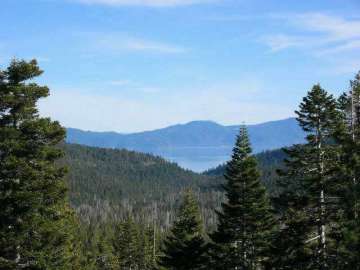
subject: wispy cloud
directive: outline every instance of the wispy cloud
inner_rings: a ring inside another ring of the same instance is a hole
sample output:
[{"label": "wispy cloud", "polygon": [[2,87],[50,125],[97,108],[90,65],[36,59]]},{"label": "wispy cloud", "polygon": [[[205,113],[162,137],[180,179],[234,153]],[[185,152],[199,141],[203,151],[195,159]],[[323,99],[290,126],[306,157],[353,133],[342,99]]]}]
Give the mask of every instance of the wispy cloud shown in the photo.
[{"label": "wispy cloud", "polygon": [[285,34],[272,34],[274,35],[270,35],[262,37],[261,40],[267,44],[270,48],[272,52],[275,52],[293,47],[305,47],[308,43],[308,37],[300,36],[293,36]]},{"label": "wispy cloud", "polygon": [[265,36],[262,39],[270,48],[273,52],[291,48],[302,48],[314,50],[318,54],[337,53],[347,51],[352,51],[356,49],[360,49],[360,19],[347,19],[343,17],[321,13],[306,13],[304,14],[272,15],[272,18],[286,22],[288,26],[294,27],[294,30],[302,31],[302,34],[276,33]]},{"label": "wispy cloud", "polygon": [[88,4],[95,4],[113,6],[139,6],[160,7],[167,7],[182,6],[200,4],[209,3],[217,1],[218,0],[71,0],[74,2],[78,2]]},{"label": "wispy cloud", "polygon": [[93,34],[93,42],[96,48],[100,50],[105,50],[113,52],[131,51],[136,52],[149,52],[167,54],[174,54],[183,53],[187,51],[187,49],[181,46],[163,42],[143,39],[141,39],[114,34]]},{"label": "wispy cloud", "polygon": [[360,20],[352,20],[346,19],[342,17],[319,13],[309,13],[305,14],[302,14],[295,16],[293,22],[301,27],[303,27],[310,31],[321,32],[326,34],[335,41],[347,40],[354,38],[360,38]]},{"label": "wispy cloud", "polygon": [[319,55],[328,54],[340,53],[343,52],[356,50],[360,49],[360,38],[359,40],[355,40],[346,42],[340,45],[333,47],[334,48],[325,49],[319,53]]}]

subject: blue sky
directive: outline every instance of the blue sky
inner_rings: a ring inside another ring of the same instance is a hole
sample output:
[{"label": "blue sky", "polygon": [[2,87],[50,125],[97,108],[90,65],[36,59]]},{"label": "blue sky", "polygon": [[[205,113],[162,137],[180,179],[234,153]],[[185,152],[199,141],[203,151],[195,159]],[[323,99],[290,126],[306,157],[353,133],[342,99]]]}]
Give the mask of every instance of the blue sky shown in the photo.
[{"label": "blue sky", "polygon": [[41,114],[59,120],[65,126],[97,131],[109,130],[129,132],[153,129],[194,120],[212,120],[222,124],[257,123],[292,116],[299,102],[314,83],[319,83],[331,93],[338,94],[348,88],[348,82],[360,68],[360,2],[356,0],[320,0],[314,1],[280,0],[88,0],[1,0],[0,19],[0,67],[5,68],[11,58],[37,58],[45,73],[38,81],[49,86],[53,95],[40,103]]}]

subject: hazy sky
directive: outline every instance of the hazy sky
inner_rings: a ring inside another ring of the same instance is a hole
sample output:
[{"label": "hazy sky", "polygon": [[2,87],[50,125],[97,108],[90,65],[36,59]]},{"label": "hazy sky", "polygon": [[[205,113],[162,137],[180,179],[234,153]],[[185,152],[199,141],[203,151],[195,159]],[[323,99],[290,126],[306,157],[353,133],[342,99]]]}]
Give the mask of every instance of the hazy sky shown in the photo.
[{"label": "hazy sky", "polygon": [[64,126],[93,130],[111,130],[123,132],[146,130],[194,120],[212,120],[224,124],[255,123],[292,116],[299,102],[313,84],[319,82],[332,93],[337,94],[348,88],[348,82],[360,68],[360,0],[318,0],[314,1],[284,0],[73,0],[0,0],[0,67],[5,68],[11,58],[37,58],[45,72],[39,81],[51,87],[51,97],[40,103],[42,114],[61,121]]}]

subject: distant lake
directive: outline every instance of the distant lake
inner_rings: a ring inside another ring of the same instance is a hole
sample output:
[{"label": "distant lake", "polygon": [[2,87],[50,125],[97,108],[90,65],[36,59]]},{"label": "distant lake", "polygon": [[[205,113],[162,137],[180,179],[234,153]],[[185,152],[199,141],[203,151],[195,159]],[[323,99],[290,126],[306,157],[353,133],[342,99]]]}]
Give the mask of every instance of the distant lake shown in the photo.
[{"label": "distant lake", "polygon": [[224,163],[229,160],[230,156],[197,156],[192,158],[181,156],[165,156],[163,157],[170,161],[177,163],[180,167],[191,170],[197,172],[203,172],[209,169],[217,167],[219,165]]}]

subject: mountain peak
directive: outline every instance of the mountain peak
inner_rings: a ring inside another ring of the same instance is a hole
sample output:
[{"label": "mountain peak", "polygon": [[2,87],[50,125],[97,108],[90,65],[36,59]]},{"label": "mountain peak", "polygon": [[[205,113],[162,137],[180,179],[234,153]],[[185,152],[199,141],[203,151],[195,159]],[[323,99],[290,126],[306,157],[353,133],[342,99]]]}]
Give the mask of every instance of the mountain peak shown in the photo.
[{"label": "mountain peak", "polygon": [[188,126],[221,126],[221,127],[223,126],[213,121],[209,120],[195,120],[197,121],[192,121],[185,124],[183,125]]}]

